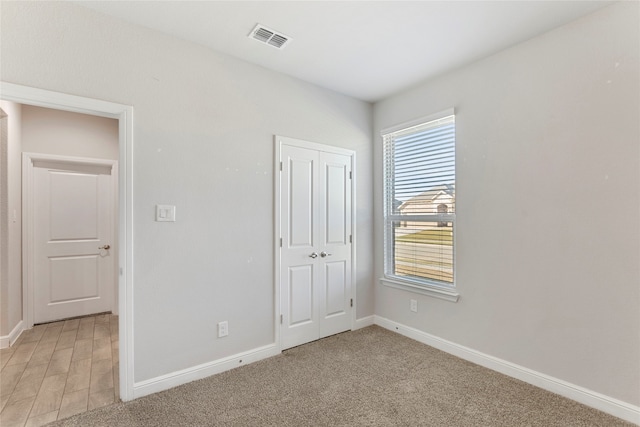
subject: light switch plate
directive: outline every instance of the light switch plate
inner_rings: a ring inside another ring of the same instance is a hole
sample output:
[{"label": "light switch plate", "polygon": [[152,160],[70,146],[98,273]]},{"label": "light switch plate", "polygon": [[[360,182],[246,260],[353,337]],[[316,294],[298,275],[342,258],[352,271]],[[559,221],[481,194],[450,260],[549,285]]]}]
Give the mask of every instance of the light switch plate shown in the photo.
[{"label": "light switch plate", "polygon": [[156,222],[175,222],[175,215],[176,207],[173,205],[156,205]]}]

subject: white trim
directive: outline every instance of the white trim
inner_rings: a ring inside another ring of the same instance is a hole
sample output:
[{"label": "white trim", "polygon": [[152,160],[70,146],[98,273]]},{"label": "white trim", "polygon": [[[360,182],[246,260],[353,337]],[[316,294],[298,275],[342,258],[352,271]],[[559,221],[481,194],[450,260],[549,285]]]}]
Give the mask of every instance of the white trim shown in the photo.
[{"label": "white trim", "polygon": [[113,276],[114,280],[112,292],[111,310],[113,315],[119,315],[119,295],[118,297],[119,289],[117,277],[119,277],[119,235],[120,235],[118,227],[119,209],[119,178],[120,180],[119,165],[117,161],[112,167],[112,173],[113,177],[112,184],[112,213],[110,226],[112,231],[113,241],[112,245],[116,262],[113,263]]},{"label": "white trim", "polygon": [[274,219],[274,279],[274,319],[275,341],[278,349],[282,349],[281,336],[281,325],[280,320],[282,315],[280,292],[280,275],[281,245],[280,247],[281,229],[280,225],[281,219],[280,203],[281,199],[281,151],[282,145],[287,145],[325,152],[349,156],[351,164],[351,238],[351,297],[353,301],[353,306],[351,312],[351,330],[356,329],[357,302],[356,291],[357,284],[356,277],[356,173],[356,152],[353,150],[276,135],[274,135]]},{"label": "white trim", "polygon": [[30,87],[15,84],[1,81],[0,86],[1,99],[19,103],[54,109],[74,112],[98,116],[118,119],[124,110],[132,108],[131,107],[106,101],[72,95]]},{"label": "white trim", "polygon": [[233,369],[237,367],[278,355],[280,351],[275,343],[265,346],[199,365],[135,383],[133,389],[133,397],[134,399],[165,390],[197,380],[201,379]]},{"label": "white trim", "polygon": [[454,290],[456,288],[446,289],[446,288],[423,284],[419,285],[392,279],[385,277],[379,279],[381,284],[393,288],[437,298],[452,302],[456,302],[459,300],[460,294]]},{"label": "white trim", "polygon": [[[133,107],[106,101],[82,97],[3,82],[0,82],[0,98],[8,101],[117,119],[119,120],[119,169],[118,184],[119,188],[118,251],[120,273],[118,286],[120,335],[120,397],[124,402],[133,399],[134,358],[133,339],[134,328],[133,321],[133,169],[132,165],[133,155]],[[23,311],[26,303],[23,297]]]},{"label": "white trim", "polygon": [[32,225],[32,221],[28,221],[30,206],[35,206],[34,202],[31,198],[34,192],[25,190],[33,187],[33,173],[31,172],[32,164],[27,157],[23,153],[22,160],[22,184],[21,188],[22,202],[22,279],[22,287],[23,319],[26,328],[32,328],[34,323],[32,310],[33,296],[33,291],[32,286],[28,285],[32,282],[30,263],[30,257],[31,249],[34,245],[32,238],[33,234]]},{"label": "white trim", "polygon": [[2,336],[0,338],[0,349],[8,348],[15,343],[20,336],[24,330],[24,323],[21,319],[18,323],[8,335]]},{"label": "white trim", "polygon": [[455,108],[449,108],[439,112],[425,116],[420,117],[409,121],[385,128],[380,131],[380,135],[382,136],[402,130],[419,125],[432,121],[444,118],[455,114]]},{"label": "white trim", "polygon": [[357,258],[356,254],[357,244],[357,236],[356,227],[357,223],[356,218],[356,181],[357,177],[356,168],[356,155],[355,151],[349,150],[351,152],[350,156],[351,160],[351,297],[353,301],[351,315],[351,324],[352,330],[356,329],[357,313],[357,276],[356,272],[357,266]]},{"label": "white trim", "polygon": [[[276,145],[277,151],[279,154],[279,146],[283,145],[287,145],[325,152],[329,153],[346,155],[355,157],[355,151],[353,150],[343,148],[324,144],[307,141],[283,136],[275,135],[274,138]],[[277,162],[282,159],[277,158]]]},{"label": "white trim", "polygon": [[375,324],[384,328],[479,365],[520,380],[578,402],[630,422],[640,424],[640,407],[622,401],[565,381],[472,349],[452,342],[379,316],[375,316]]},{"label": "white trim", "polygon": [[278,141],[278,137],[274,135],[274,218],[274,234],[273,239],[274,269],[273,283],[274,289],[274,299],[273,303],[274,317],[274,342],[280,351],[282,347],[281,340],[281,323],[282,315],[281,311],[280,280],[281,237],[280,222],[281,209],[280,207],[281,197],[280,190],[281,168],[281,145]]},{"label": "white trim", "polygon": [[63,165],[71,163],[75,165],[98,166],[103,166],[113,168],[117,164],[116,160],[81,157],[47,154],[40,153],[22,152],[23,156],[27,156],[36,161],[45,161]]},{"label": "white trim", "polygon": [[371,315],[358,319],[355,320],[353,330],[361,329],[375,324],[375,315]]}]

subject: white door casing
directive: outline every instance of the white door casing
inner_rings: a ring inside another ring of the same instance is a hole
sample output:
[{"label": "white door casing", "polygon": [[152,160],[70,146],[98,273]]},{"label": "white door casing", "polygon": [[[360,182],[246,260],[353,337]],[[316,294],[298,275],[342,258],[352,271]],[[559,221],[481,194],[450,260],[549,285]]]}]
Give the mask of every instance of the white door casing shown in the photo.
[{"label": "white door casing", "polygon": [[350,329],[352,325],[351,289],[352,285],[352,186],[351,173],[354,153],[347,150],[276,136],[276,148],[281,168],[277,182],[278,209],[277,228],[279,232],[276,262],[276,285],[279,296],[280,338],[281,348],[285,349]]},{"label": "white door casing", "polygon": [[[105,117],[113,118],[119,121],[119,157],[117,201],[118,219],[116,228],[117,232],[118,282],[117,303],[119,318],[119,357],[120,399],[126,402],[136,397],[134,384],[133,299],[133,241],[133,107],[116,103],[14,84],[0,81],[0,97],[8,101]],[[23,158],[23,294],[23,326],[29,329],[33,324],[31,271],[28,261],[30,254],[32,231],[28,222],[28,213],[32,207],[32,203],[26,195],[29,180],[28,171],[30,162]]]},{"label": "white door casing", "polygon": [[33,228],[33,250],[32,259],[34,324],[113,310],[115,242],[114,237],[114,195],[117,172],[116,162],[94,161],[87,159],[59,158],[55,160],[36,160],[32,162],[31,198],[34,206],[31,221]]}]

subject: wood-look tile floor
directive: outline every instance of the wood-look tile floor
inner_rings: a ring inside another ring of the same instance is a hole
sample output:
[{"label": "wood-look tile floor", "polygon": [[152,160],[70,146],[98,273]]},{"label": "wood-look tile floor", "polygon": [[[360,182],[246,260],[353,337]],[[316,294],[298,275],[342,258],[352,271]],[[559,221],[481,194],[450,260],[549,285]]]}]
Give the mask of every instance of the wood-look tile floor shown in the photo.
[{"label": "wood-look tile floor", "polygon": [[25,426],[34,427],[119,401],[119,367],[118,316],[107,314],[93,316],[40,325],[24,332],[12,347],[0,350],[0,423],[1,427]]}]

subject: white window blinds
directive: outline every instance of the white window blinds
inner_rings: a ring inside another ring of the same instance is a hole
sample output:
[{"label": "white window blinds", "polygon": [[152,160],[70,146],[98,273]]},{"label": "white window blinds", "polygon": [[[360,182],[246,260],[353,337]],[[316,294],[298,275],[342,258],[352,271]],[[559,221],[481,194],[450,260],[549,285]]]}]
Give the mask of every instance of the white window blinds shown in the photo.
[{"label": "white window blinds", "polygon": [[445,286],[454,286],[454,241],[453,237],[455,218],[455,116],[451,115],[415,126],[384,134],[385,220],[385,276],[392,278],[410,281],[414,284]]}]

